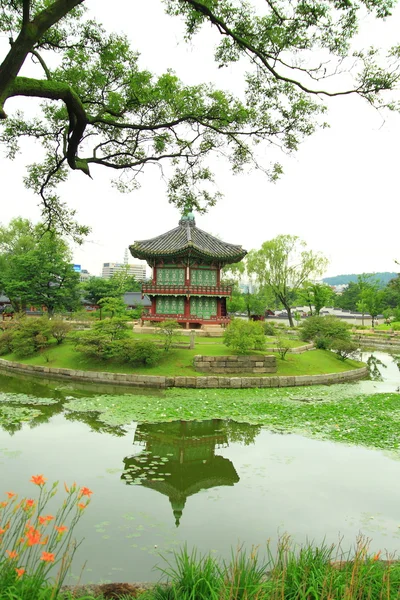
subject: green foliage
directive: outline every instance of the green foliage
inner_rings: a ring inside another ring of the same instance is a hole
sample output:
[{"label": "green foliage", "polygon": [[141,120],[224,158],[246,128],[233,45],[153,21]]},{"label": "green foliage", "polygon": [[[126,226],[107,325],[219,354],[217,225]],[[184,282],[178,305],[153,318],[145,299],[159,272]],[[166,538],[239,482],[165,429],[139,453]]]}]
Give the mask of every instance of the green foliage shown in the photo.
[{"label": "green foliage", "polygon": [[280,336],[276,336],[276,345],[277,351],[279,355],[282,360],[285,360],[286,356],[290,349],[290,345],[288,344],[288,340]]},{"label": "green foliage", "polygon": [[170,320],[166,320],[161,322],[157,324],[157,326],[162,337],[163,346],[165,351],[169,351],[174,341],[179,335],[180,330],[180,326],[178,322],[174,320]]},{"label": "green foliage", "polygon": [[13,331],[12,336],[12,349],[17,357],[25,357],[30,356],[46,348],[49,344],[49,339],[51,335],[50,323],[48,317],[34,318],[28,318],[26,317],[19,320],[18,324]]},{"label": "green foliage", "polygon": [[116,297],[106,297],[100,299],[98,303],[101,308],[107,313],[108,313],[111,318],[117,317],[122,318],[123,316],[126,320],[128,317],[126,313],[126,306],[122,298]]},{"label": "green foliage", "polygon": [[282,303],[288,314],[289,322],[292,328],[294,324],[291,309],[291,304],[295,294],[310,278],[314,278],[324,272],[328,262],[323,255],[306,249],[306,243],[296,236],[290,235],[280,235],[275,238],[263,243],[260,250],[252,250],[246,257],[248,273],[255,275],[259,284],[264,288],[271,289],[277,300]]},{"label": "green foliage", "polygon": [[251,350],[263,350],[265,347],[265,339],[263,323],[258,321],[254,322],[241,319],[233,319],[224,332],[224,344],[239,354],[245,354]]},{"label": "green foliage", "polygon": [[49,323],[49,327],[52,337],[56,339],[57,344],[61,344],[65,339],[69,333],[72,329],[72,324],[60,318],[52,319]]},{"label": "green foliage", "polygon": [[311,315],[319,315],[322,308],[330,303],[333,297],[333,292],[329,285],[312,283],[307,282],[298,292],[298,302],[309,306]]},{"label": "green foliage", "polygon": [[162,356],[162,352],[153,341],[145,339],[140,340],[129,339],[125,340],[119,340],[113,344],[113,356],[125,363],[131,363],[149,366],[156,366],[160,361]]},{"label": "green foliage", "polygon": [[329,349],[331,346],[334,340],[350,340],[350,325],[334,316],[328,315],[323,317],[319,316],[310,317],[306,319],[300,328],[301,339],[314,342],[317,348],[324,349]]},{"label": "green foliage", "polygon": [[[288,152],[295,151],[303,139],[325,124],[322,117],[326,108],[319,102],[323,93],[335,96],[335,85],[324,92],[323,79],[336,80],[358,30],[358,21],[366,11],[379,20],[391,14],[393,0],[360,0],[352,2],[281,3],[276,4],[226,0],[199,2],[192,0],[165,0],[168,14],[184,19],[184,38],[190,40],[203,26],[214,27],[218,38],[214,61],[221,67],[245,65],[242,99],[207,84],[188,86],[181,82],[172,70],[156,75],[140,69],[138,52],[130,47],[127,37],[106,31],[90,14],[85,15],[86,2],[78,0],[71,2],[27,2],[4,0],[0,17],[0,31],[13,42],[0,61],[0,118],[4,123],[1,140],[10,159],[19,151],[19,141],[29,136],[41,142],[44,149],[43,162],[31,164],[26,182],[41,198],[45,220],[49,226],[72,230],[79,239],[88,229],[74,226],[73,218],[55,192],[55,187],[67,179],[69,170],[79,170],[89,176],[92,163],[125,172],[125,177],[118,178],[117,184],[123,191],[138,187],[138,175],[147,163],[166,162],[173,168],[168,188],[170,201],[180,207],[194,207],[203,211],[219,197],[209,190],[216,153],[226,157],[235,173],[247,165],[258,164],[252,141],[273,143]],[[386,94],[396,85],[398,51],[397,46],[389,51],[387,70],[381,66],[377,50],[354,50],[354,85],[343,91],[341,78],[337,82],[338,94],[358,94],[372,104],[397,107]],[[43,98],[40,114],[30,120],[17,110],[8,116],[5,107],[8,97]],[[274,181],[282,171],[281,165],[263,163],[262,167]],[[21,70],[33,51],[37,61],[31,65],[30,77],[21,76]],[[327,58],[321,61],[317,54],[321,52]]]},{"label": "green foliage", "polygon": [[97,322],[93,325],[93,329],[94,333],[105,337],[111,341],[128,337],[129,333],[128,327],[127,323],[126,318],[117,317],[113,317]]},{"label": "green foliage", "polygon": [[0,283],[2,288],[17,312],[23,311],[28,305],[35,305],[39,310],[44,306],[50,315],[58,312],[74,310],[79,304],[79,275],[73,269],[70,249],[62,237],[46,230],[42,224],[34,225],[26,219],[13,219],[8,227],[0,227]]},{"label": "green foliage", "polygon": [[8,329],[6,329],[0,333],[0,355],[3,355],[8,354],[12,352],[12,343],[13,335],[12,330]]},{"label": "green foliage", "polygon": [[350,357],[354,357],[355,354],[358,348],[357,344],[350,339],[334,339],[330,346],[330,349],[337,354],[339,358],[343,361]]},{"label": "green foliage", "polygon": [[275,324],[271,322],[264,321],[263,324],[264,334],[267,336],[274,336],[276,331],[275,330]]}]

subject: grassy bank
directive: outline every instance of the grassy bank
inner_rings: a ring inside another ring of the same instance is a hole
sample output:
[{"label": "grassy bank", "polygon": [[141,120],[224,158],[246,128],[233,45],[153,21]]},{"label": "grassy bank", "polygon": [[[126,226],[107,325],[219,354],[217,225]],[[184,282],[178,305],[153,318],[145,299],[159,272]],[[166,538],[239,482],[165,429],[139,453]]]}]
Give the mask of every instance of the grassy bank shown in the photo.
[{"label": "grassy bank", "polygon": [[[22,359],[12,354],[2,356],[7,360],[15,361],[26,364],[82,370],[170,376],[195,376],[200,374],[193,367],[193,359],[195,355],[216,356],[235,354],[219,340],[206,339],[196,343],[195,349],[187,349],[173,348],[168,352],[164,352],[159,364],[153,367],[122,364],[115,361],[107,361],[91,358],[87,358],[75,351],[73,345],[67,341],[60,345],[53,344],[45,351],[28,358]],[[363,366],[362,363],[352,360],[340,361],[332,352],[320,350],[314,350],[300,354],[287,354],[285,360],[280,359],[277,355],[278,375],[312,375],[330,373],[338,373]],[[299,341],[289,340],[290,343],[300,345]],[[264,374],[268,377],[275,374]]]},{"label": "grassy bank", "polygon": [[[111,598],[125,600],[136,598],[143,600],[360,600],[398,600],[400,585],[400,564],[391,557],[381,556],[380,552],[374,554],[369,551],[367,540],[360,538],[352,551],[344,553],[339,546],[322,544],[318,547],[311,544],[296,548],[287,535],[279,539],[277,551],[272,551],[268,542],[266,549],[254,549],[247,554],[242,548],[232,553],[231,561],[225,562],[211,555],[201,555],[194,550],[190,554],[185,547],[171,559],[161,561],[160,572],[161,582],[151,587],[141,585],[115,583],[86,586],[79,586],[82,593],[62,592],[53,597],[51,587],[44,589],[40,600],[69,600],[73,597],[77,600],[105,600]],[[0,589],[0,600],[38,600],[8,589]]]}]

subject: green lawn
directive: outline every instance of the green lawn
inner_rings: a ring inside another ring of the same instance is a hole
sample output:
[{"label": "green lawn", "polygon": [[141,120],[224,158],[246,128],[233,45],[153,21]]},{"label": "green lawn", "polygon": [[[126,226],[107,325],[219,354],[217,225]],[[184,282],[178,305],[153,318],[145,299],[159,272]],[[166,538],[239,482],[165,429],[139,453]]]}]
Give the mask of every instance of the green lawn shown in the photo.
[{"label": "green lawn", "polygon": [[[235,353],[221,343],[221,339],[213,340],[206,338],[196,343],[195,350],[175,348],[165,352],[159,365],[152,367],[141,366],[133,367],[132,365],[120,364],[111,360],[103,361],[85,357],[74,350],[73,344],[67,341],[58,346],[53,343],[46,351],[29,358],[21,359],[12,354],[4,356],[5,359],[32,365],[39,365],[52,367],[94,371],[99,371],[153,375],[178,376],[193,376],[200,375],[192,366],[194,356],[200,354],[211,356],[230,355]],[[320,350],[314,350],[300,354],[286,354],[286,360],[281,360],[277,355],[278,370],[277,375],[313,375],[317,374],[341,372],[364,365],[352,360],[340,361],[332,352]],[[266,374],[263,376],[270,376],[275,374]],[[289,340],[293,343],[297,340]]]}]

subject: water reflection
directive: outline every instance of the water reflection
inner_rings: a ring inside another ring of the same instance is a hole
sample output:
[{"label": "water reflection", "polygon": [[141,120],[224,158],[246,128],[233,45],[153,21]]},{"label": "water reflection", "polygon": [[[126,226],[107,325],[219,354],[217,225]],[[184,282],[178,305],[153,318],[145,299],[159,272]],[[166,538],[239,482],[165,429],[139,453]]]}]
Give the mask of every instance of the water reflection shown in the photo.
[{"label": "water reflection", "polygon": [[241,442],[246,445],[253,443],[261,428],[259,426],[215,420],[199,422],[180,421],[160,424],[138,424],[134,438],[134,444],[145,448],[138,454],[124,459],[124,471],[121,477],[129,485],[141,485],[155,490],[169,498],[175,520],[175,526],[179,526],[187,498],[203,490],[221,486],[232,486],[239,482],[239,477],[231,460],[215,454],[216,450],[227,448],[230,441]]},{"label": "water reflection", "polygon": [[375,355],[371,354],[367,359],[367,364],[370,378],[374,381],[383,381],[383,375],[382,371],[387,368],[387,365]]}]

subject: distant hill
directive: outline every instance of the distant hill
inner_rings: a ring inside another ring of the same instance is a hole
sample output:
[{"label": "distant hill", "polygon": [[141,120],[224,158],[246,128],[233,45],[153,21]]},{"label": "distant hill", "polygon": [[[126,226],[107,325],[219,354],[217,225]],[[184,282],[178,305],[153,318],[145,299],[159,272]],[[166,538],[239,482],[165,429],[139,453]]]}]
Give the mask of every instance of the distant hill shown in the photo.
[{"label": "distant hill", "polygon": [[[351,282],[357,282],[359,274],[343,274],[335,276],[323,278],[323,282],[329,285],[339,285],[348,284]],[[379,272],[377,273],[371,273],[374,279],[379,280],[382,286],[385,286],[389,281],[397,276],[397,272]]]}]

